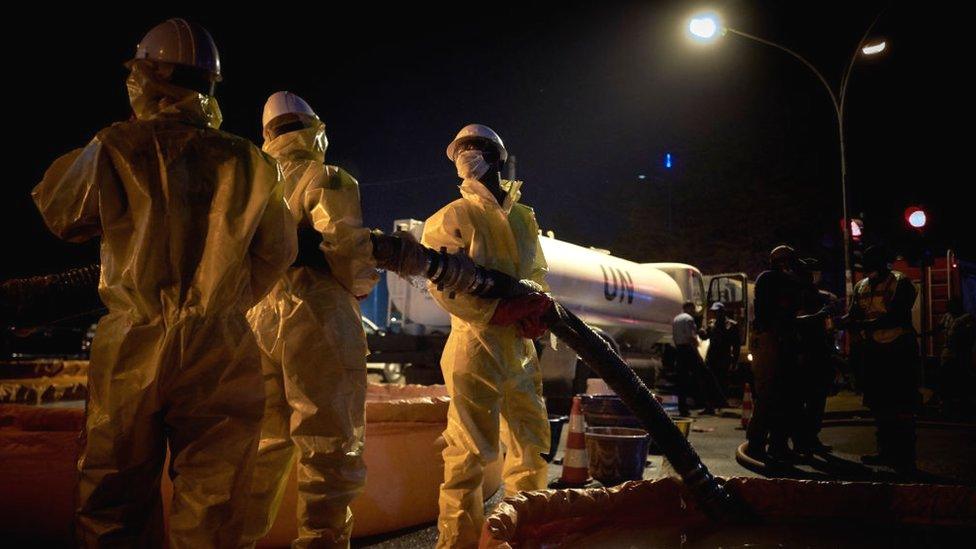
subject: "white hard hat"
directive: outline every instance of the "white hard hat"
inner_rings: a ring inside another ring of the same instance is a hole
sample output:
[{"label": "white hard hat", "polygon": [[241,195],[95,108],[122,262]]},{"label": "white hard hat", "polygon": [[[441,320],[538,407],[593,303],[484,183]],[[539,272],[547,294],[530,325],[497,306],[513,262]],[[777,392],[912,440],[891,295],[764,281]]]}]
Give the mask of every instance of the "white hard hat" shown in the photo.
[{"label": "white hard hat", "polygon": [[301,114],[310,116],[317,119],[318,117],[306,101],[297,95],[287,91],[279,91],[271,95],[266,102],[263,112],[262,119],[262,126],[267,128],[267,124],[279,116],[286,114]]},{"label": "white hard hat", "polygon": [[500,154],[500,159],[503,161],[507,160],[508,153],[501,138],[495,131],[488,127],[480,124],[469,124],[460,130],[456,137],[447,147],[446,152],[449,159],[454,163],[457,153],[457,149],[460,144],[473,138],[480,138],[485,139],[495,144]]},{"label": "white hard hat", "polygon": [[152,28],[137,45],[134,59],[146,59],[193,67],[210,72],[219,82],[221,75],[219,53],[212,37],[204,28],[180,18],[172,18]]}]

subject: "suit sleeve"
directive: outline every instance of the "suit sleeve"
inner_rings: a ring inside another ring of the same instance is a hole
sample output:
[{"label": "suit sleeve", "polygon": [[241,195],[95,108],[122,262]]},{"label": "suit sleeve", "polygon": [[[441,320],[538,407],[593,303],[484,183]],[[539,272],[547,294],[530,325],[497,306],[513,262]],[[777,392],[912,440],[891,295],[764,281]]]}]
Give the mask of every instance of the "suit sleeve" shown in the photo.
[{"label": "suit sleeve", "polygon": [[332,274],[339,283],[355,296],[366,296],[379,280],[369,229],[363,227],[360,195],[358,182],[349,174],[340,168],[332,166],[322,166],[323,170],[306,189],[304,196],[305,213],[315,230],[322,235],[321,248],[327,260]]},{"label": "suit sleeve", "polygon": [[[542,286],[544,292],[550,292],[550,287],[546,278],[549,271],[548,265],[541,243],[541,239],[536,235],[536,249],[530,279]],[[532,219],[535,229],[534,234],[538,235],[538,226],[533,215]]]},{"label": "suit sleeve", "polygon": [[45,173],[43,179],[32,191],[32,197],[47,227],[59,238],[73,242],[81,242],[100,235],[101,229],[99,214],[99,189],[101,184],[116,177],[111,161],[101,142],[96,137],[85,147],[70,152],[55,160]]},{"label": "suit sleeve", "polygon": [[251,261],[251,287],[255,303],[268,293],[284,272],[294,262],[297,252],[297,228],[284,197],[284,182],[278,164],[263,158],[257,162],[256,172],[257,184],[265,184],[271,187],[267,202],[251,242],[249,250]]}]

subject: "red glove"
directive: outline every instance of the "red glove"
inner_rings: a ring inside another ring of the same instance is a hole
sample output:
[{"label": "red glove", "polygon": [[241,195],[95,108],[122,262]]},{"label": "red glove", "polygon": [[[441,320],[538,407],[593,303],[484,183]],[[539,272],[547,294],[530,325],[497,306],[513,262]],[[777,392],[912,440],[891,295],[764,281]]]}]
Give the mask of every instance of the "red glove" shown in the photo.
[{"label": "red glove", "polygon": [[531,339],[536,339],[544,335],[548,328],[547,324],[542,317],[542,314],[536,315],[522,319],[516,324],[517,334],[521,337]]},{"label": "red glove", "polygon": [[539,292],[535,292],[525,296],[500,301],[489,324],[506,326],[516,324],[520,336],[532,338],[541,336],[546,330],[542,317],[552,305],[552,299],[546,294]]}]

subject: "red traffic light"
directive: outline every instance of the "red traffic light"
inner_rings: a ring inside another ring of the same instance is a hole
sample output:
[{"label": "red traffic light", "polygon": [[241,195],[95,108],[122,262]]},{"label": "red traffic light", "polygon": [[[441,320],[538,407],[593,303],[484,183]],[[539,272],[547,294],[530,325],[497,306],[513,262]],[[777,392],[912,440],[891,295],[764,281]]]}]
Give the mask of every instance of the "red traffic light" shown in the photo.
[{"label": "red traffic light", "polygon": [[928,220],[926,211],[920,207],[916,206],[913,206],[906,209],[904,215],[907,224],[913,229],[920,230],[926,226]]},{"label": "red traffic light", "polygon": [[[849,222],[848,233],[851,239],[856,242],[860,240],[863,235],[864,225],[863,220],[856,218],[850,218]],[[844,231],[844,221],[842,218],[840,221],[841,230]]]}]

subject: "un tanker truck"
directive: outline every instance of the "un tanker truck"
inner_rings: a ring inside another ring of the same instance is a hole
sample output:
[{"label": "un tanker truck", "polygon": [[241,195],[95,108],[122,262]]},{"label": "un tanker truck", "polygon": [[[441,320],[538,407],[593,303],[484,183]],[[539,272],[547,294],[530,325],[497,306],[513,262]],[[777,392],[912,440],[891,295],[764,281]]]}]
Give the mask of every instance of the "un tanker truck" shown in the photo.
[{"label": "un tanker truck", "polygon": [[[707,299],[703,276],[696,267],[679,263],[660,263],[640,264],[614,256],[607,250],[588,248],[559,240],[550,233],[539,237],[549,268],[548,280],[554,298],[597,330],[646,381],[653,382],[671,343],[671,321],[680,311],[683,302],[692,300],[703,313],[712,301],[725,301],[732,314],[748,323],[745,275],[735,274],[710,276],[709,289],[713,299]],[[371,370],[381,369],[388,382],[402,375],[411,383],[442,383],[439,361],[450,327],[450,317],[433,299],[423,284],[405,280],[389,272],[386,279],[388,295],[384,320],[366,325],[371,352],[369,360]],[[585,389],[588,370],[572,351],[548,339],[539,343],[545,393],[550,409],[568,407],[569,396]],[[408,231],[420,240],[424,222],[407,219],[395,221],[395,230]],[[699,351],[704,354],[707,341]]]}]

